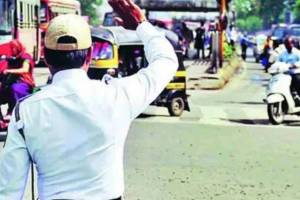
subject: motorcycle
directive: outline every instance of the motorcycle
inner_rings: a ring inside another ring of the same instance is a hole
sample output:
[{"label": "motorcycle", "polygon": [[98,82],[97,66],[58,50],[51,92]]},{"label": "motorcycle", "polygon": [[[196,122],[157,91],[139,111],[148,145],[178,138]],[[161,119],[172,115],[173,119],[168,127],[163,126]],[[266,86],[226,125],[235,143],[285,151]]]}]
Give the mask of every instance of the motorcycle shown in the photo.
[{"label": "motorcycle", "polygon": [[300,69],[294,68],[290,64],[278,62],[273,64],[268,70],[268,71],[272,76],[269,83],[267,90],[267,96],[264,100],[267,105],[267,109],[269,120],[272,124],[277,125],[283,123],[285,115],[300,115],[300,105],[297,105],[295,101],[296,97],[291,91],[292,76],[300,73]]}]

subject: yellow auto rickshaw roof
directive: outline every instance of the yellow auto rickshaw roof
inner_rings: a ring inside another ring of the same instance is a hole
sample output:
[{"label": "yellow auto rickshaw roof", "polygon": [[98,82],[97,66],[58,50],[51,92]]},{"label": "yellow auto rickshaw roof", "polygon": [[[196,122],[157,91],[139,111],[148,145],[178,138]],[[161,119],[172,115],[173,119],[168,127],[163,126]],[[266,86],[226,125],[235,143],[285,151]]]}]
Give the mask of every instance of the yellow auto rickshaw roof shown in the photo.
[{"label": "yellow auto rickshaw roof", "polygon": [[114,26],[110,27],[102,27],[92,28],[91,33],[92,31],[92,37],[108,41],[113,44],[115,44],[119,46],[130,45],[142,45],[142,42],[137,35],[136,31],[130,30],[128,30],[120,26]]},{"label": "yellow auto rickshaw roof", "polygon": [[[119,46],[136,45],[143,45],[142,41],[141,40],[138,36],[136,32],[137,31],[126,29],[120,26],[113,26],[109,27],[99,26],[101,27],[92,28],[91,30],[93,39],[94,38],[96,38],[107,41],[113,44],[115,44]],[[175,49],[179,49],[179,39],[177,35],[173,32],[172,31],[156,27],[157,29],[165,34],[167,39],[171,42]]]}]

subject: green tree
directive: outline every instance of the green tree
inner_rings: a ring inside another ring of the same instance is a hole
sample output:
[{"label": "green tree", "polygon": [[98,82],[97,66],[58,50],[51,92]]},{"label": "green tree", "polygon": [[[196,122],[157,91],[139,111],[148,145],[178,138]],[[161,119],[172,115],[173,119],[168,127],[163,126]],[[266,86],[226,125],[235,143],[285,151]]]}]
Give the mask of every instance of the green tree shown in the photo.
[{"label": "green tree", "polygon": [[300,0],[296,0],[295,5],[294,11],[294,15],[296,19],[297,22],[300,22],[300,11],[299,13],[300,9]]},{"label": "green tree", "polygon": [[266,28],[270,27],[273,23],[278,23],[280,15],[283,13],[285,6],[282,0],[259,0],[260,2],[260,7],[261,5],[258,15],[263,17],[264,27]]},{"label": "green tree", "polygon": [[101,5],[103,2],[103,0],[79,0],[81,4],[82,12],[83,15],[91,17],[90,18],[90,23],[94,25],[99,24],[99,16],[98,18],[96,7]]},{"label": "green tree", "polygon": [[[250,27],[246,24],[259,25],[262,23],[263,28],[270,28],[270,27],[273,23],[277,23],[279,22],[285,7],[284,2],[283,0],[234,0],[234,4],[238,19],[237,24],[243,26],[239,28],[245,28],[249,29]],[[250,18],[252,22],[247,22],[251,16],[255,16],[255,18]],[[254,29],[258,29],[255,27],[251,28]],[[257,19],[260,18],[261,20]]]},{"label": "green tree", "polygon": [[238,19],[237,22],[237,26],[243,30],[247,31],[248,32],[252,32],[256,31],[261,30],[263,26],[263,22],[261,18],[257,16],[250,16],[244,19]]}]

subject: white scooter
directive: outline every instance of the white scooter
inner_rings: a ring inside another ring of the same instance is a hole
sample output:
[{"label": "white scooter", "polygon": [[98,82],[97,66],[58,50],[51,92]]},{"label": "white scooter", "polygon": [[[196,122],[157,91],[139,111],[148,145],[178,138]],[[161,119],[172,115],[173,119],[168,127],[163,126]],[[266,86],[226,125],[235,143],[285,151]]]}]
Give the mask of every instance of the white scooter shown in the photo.
[{"label": "white scooter", "polygon": [[269,83],[267,90],[267,98],[263,100],[267,103],[267,107],[268,115],[269,119],[272,124],[277,125],[281,124],[284,120],[284,115],[300,115],[300,106],[296,106],[295,100],[291,92],[291,88],[292,76],[290,75],[298,74],[300,73],[300,69],[290,68],[291,65],[285,63],[277,62],[270,67],[268,71],[272,76]]}]

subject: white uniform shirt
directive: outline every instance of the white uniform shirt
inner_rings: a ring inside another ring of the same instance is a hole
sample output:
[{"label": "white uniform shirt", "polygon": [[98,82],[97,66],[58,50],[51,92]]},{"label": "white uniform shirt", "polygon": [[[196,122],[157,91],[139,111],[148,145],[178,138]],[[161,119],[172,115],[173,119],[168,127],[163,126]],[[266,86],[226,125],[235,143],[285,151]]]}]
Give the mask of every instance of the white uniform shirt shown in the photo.
[{"label": "white uniform shirt", "polygon": [[39,92],[24,100],[20,105],[20,114],[24,127],[26,143],[18,132],[14,118],[10,122],[7,142],[0,158],[0,200],[20,200],[23,195],[30,164],[26,146],[36,164],[38,173],[38,184],[39,196],[41,200],[60,199],[73,199],[106,200],[119,197],[123,194],[124,189],[123,160],[124,146],[130,124],[160,93],[175,74],[178,66],[178,60],[172,47],[165,37],[154,28],[147,21],[138,26],[137,33],[144,43],[146,56],[149,62],[149,67],[130,77],[119,79],[114,79],[108,86],[102,82],[89,80],[85,72],[80,69],[65,70],[54,75],[52,84],[44,88]]}]

